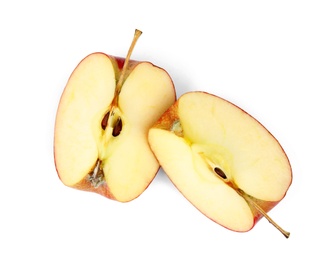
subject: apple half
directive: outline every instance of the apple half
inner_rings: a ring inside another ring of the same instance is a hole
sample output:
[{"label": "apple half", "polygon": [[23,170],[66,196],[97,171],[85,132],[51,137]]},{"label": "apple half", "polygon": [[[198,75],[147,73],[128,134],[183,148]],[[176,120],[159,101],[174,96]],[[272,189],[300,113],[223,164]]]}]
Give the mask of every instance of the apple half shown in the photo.
[{"label": "apple half", "polygon": [[170,107],[150,130],[148,138],[151,147],[163,169],[174,184],[187,199],[199,210],[205,215],[217,223],[231,230],[243,232],[251,229],[263,215],[287,237],[289,233],[280,228],[266,213],[283,199],[292,181],[292,172],[288,158],[279,143],[266,128],[246,112],[235,105],[219,97],[203,92],[190,92],[183,95]]},{"label": "apple half", "polygon": [[78,189],[95,192],[115,200],[126,202],[138,197],[149,185],[158,171],[159,164],[149,146],[148,141],[148,130],[158,119],[175,101],[176,97],[173,83],[168,73],[164,70],[148,62],[141,62],[129,60],[137,38],[142,34],[137,29],[134,38],[126,59],[110,56],[103,53],[94,53],[89,55],[81,61],[71,75],[61,97],[57,112],[54,133],[54,160],[59,177],[65,185]]}]

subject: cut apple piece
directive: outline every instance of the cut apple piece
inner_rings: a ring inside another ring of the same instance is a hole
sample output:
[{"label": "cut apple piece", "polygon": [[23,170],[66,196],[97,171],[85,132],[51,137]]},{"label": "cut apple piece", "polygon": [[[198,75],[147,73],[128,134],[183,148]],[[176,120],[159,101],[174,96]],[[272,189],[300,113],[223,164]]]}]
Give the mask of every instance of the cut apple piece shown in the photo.
[{"label": "cut apple piece", "polygon": [[183,95],[163,115],[149,131],[148,139],[151,147],[162,167],[171,180],[184,196],[198,209],[209,218],[221,225],[232,230],[242,232],[250,230],[263,215],[287,237],[289,233],[284,231],[265,214],[284,197],[292,181],[292,173],[289,161],[284,151],[276,139],[256,120],[237,106],[219,97],[203,92],[191,92]]},{"label": "cut apple piece", "polygon": [[176,99],[173,83],[168,73],[164,70],[148,62],[139,62],[130,60],[130,55],[141,32],[137,30],[132,44],[126,59],[110,56],[103,53],[93,53],[82,60],[72,74],[61,97],[56,117],[54,137],[54,154],[56,169],[61,180],[65,185],[79,189],[96,192],[109,198],[124,202],[132,200],[140,195],[148,186],[155,176],[159,168],[159,164],[149,146],[147,138],[148,130]]}]

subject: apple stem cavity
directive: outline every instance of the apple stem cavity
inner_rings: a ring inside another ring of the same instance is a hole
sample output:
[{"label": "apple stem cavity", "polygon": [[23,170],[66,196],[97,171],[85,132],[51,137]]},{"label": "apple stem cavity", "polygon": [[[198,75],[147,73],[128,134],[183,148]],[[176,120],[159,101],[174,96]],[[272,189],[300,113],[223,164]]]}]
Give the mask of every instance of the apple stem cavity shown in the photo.
[{"label": "apple stem cavity", "polygon": [[290,234],[290,232],[288,232],[283,229],[270,217],[268,215],[252,198],[243,191],[240,189],[236,189],[236,192],[241,196],[250,204],[263,216],[276,228],[287,238],[289,238]]}]

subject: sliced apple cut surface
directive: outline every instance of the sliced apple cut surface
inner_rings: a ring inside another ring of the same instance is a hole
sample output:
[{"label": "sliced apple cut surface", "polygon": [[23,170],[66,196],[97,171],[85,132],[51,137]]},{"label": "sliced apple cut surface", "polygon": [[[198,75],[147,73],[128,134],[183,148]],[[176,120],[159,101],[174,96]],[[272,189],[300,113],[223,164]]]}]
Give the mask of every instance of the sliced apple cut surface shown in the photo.
[{"label": "sliced apple cut surface", "polygon": [[175,104],[167,110],[149,132],[149,143],[159,162],[173,183],[188,200],[206,216],[229,229],[237,231],[249,231],[262,216],[261,210],[267,212],[279,202],[285,195],[292,181],[292,175],[289,160],[277,140],[256,120],[237,106],[219,97],[203,92],[190,92],[181,96]]},{"label": "sliced apple cut surface", "polygon": [[147,187],[155,176],[159,168],[159,164],[151,150],[148,143],[148,130],[157,120],[175,101],[175,92],[172,80],[166,71],[148,62],[140,62],[132,61],[127,58],[124,66],[124,59],[119,58],[100,53],[94,53],[83,59],[71,75],[60,100],[56,118],[54,140],[54,154],[56,167],[59,177],[65,185],[79,189],[96,192],[109,198],[124,202],[132,200],[140,195]]},{"label": "sliced apple cut surface", "polygon": [[115,72],[112,63],[108,57],[102,54],[93,54],[84,59],[77,68],[70,78],[63,94],[61,100],[57,113],[57,117],[55,129],[55,151],[56,165],[62,181],[67,185],[72,186],[76,184],[85,177],[88,172],[93,169],[99,154],[97,142],[101,138],[103,131],[101,124],[104,115],[108,109],[114,94],[115,84]]}]

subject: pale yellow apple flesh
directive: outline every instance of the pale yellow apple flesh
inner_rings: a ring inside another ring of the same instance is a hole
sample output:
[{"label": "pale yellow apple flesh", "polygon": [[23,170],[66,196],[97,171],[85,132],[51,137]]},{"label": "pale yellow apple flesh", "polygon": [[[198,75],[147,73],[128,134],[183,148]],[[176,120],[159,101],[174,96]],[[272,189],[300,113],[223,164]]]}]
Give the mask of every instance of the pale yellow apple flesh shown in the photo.
[{"label": "pale yellow apple flesh", "polygon": [[[206,216],[229,229],[242,232],[250,230],[260,218],[280,201],[285,195],[292,181],[292,175],[289,160],[277,140],[256,120],[237,106],[223,99],[204,92],[191,92],[184,95],[170,108],[163,115],[149,132],[149,142],[153,151],[162,167],[175,185],[188,200]],[[289,236],[289,232],[284,232],[285,237]],[[273,221],[267,216],[270,222]]]},{"label": "pale yellow apple flesh", "polygon": [[[172,80],[166,71],[147,62],[137,62],[125,60],[126,66],[122,67],[123,60],[101,53],[94,53],[82,60],[72,74],[61,97],[56,117],[54,141],[54,152],[56,168],[61,181],[68,186],[84,190],[96,192],[109,198],[124,202],[132,200],[140,195],[147,187],[153,179],[159,168],[159,164],[149,146],[147,138],[149,129],[157,120],[175,101],[175,93]],[[117,85],[121,81],[121,86]]]}]

